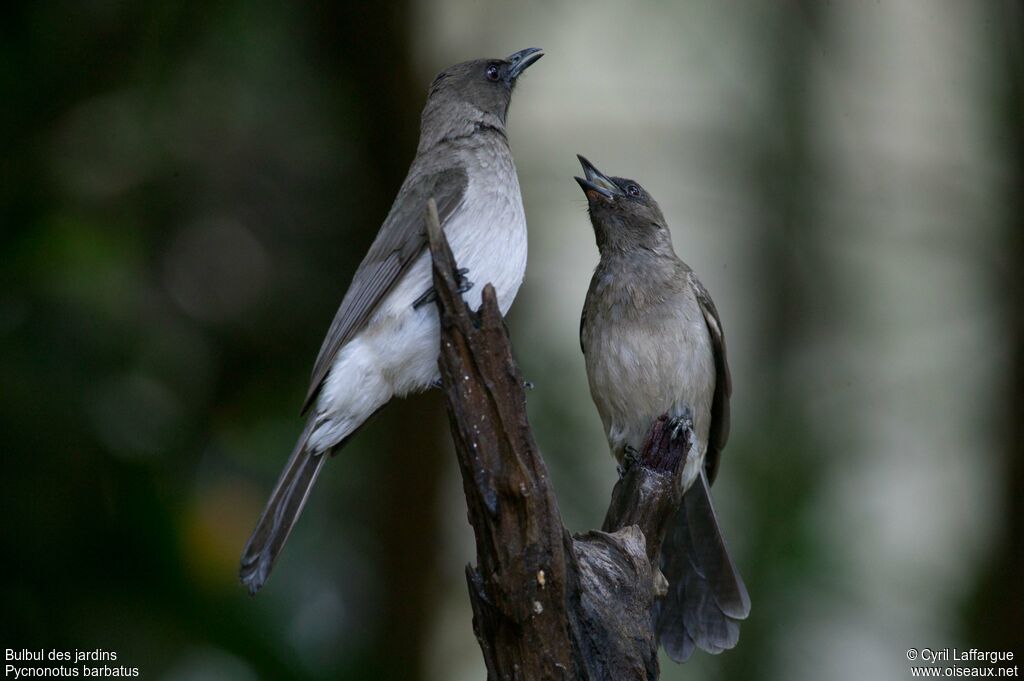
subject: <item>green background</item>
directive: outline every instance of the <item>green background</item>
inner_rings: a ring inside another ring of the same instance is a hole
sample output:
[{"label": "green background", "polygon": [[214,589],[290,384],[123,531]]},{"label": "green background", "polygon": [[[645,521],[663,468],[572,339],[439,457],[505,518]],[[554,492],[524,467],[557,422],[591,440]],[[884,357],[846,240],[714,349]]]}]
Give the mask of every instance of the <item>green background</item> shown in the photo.
[{"label": "green background", "polygon": [[677,250],[701,275],[721,308],[733,361],[734,427],[716,491],[727,537],[750,589],[754,607],[736,650],[678,667],[665,662],[664,679],[906,678],[906,648],[975,647],[1022,652],[1024,529],[1024,222],[1024,15],[1014,2],[738,3],[477,3],[449,0],[366,4],[43,2],[6,4],[0,15],[0,407],[3,648],[107,649],[155,679],[482,679],[461,569],[474,552],[438,393],[391,404],[328,468],[268,587],[251,600],[235,580],[238,555],[301,425],[298,412],[318,345],[353,271],[386,213],[415,148],[425,87],[447,63],[540,45],[548,52],[517,89],[509,124],[531,230],[530,269],[508,324],[531,391],[530,413],[570,530],[599,526],[614,474],[586,388],[575,336],[580,305],[597,253],[573,175],[578,151],[611,173],[636,177],[659,199],[674,230]]}]

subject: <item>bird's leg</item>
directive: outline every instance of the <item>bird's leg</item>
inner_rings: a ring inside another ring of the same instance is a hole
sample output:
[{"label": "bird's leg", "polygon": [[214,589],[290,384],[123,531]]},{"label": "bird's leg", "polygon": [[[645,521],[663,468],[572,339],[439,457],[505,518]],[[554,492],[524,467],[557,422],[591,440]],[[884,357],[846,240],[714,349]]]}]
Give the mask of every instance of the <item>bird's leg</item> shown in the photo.
[{"label": "bird's leg", "polygon": [[431,287],[423,294],[416,299],[413,303],[413,308],[417,309],[425,305],[436,302],[437,299],[435,290]]},{"label": "bird's leg", "polygon": [[529,390],[533,390],[535,387],[534,383],[531,381],[526,380],[525,382],[524,380],[522,385],[524,389]]},{"label": "bird's leg", "polygon": [[[469,280],[464,276],[469,272],[468,268],[458,268],[455,273],[457,292],[461,294],[470,290],[475,284]],[[418,309],[424,305],[436,302],[437,298],[434,288],[431,287],[413,302],[413,308]]]}]

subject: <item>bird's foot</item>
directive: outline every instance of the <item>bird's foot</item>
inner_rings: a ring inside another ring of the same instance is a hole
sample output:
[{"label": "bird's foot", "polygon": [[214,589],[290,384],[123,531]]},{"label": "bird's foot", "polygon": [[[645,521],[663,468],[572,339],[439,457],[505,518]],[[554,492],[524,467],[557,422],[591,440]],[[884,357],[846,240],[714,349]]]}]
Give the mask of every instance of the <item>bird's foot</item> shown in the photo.
[{"label": "bird's foot", "polygon": [[624,445],[622,458],[617,468],[618,473],[620,478],[624,476],[639,460],[639,451],[630,445]]},{"label": "bird's foot", "polygon": [[441,378],[437,378],[430,383],[430,388],[434,389],[443,390],[443,383]]},{"label": "bird's foot", "polygon": [[522,386],[525,390],[532,390],[535,388],[535,384],[531,381],[525,380],[527,381],[523,381]]},{"label": "bird's foot", "polygon": [[[474,283],[468,280],[465,276],[469,272],[468,268],[460,268],[455,271],[455,276],[457,288],[456,289],[458,293],[462,294],[472,289]],[[413,308],[417,309],[425,305],[437,302],[436,291],[431,287],[413,302]]]},{"label": "bird's foot", "polygon": [[674,442],[687,431],[693,429],[692,411],[687,407],[681,415],[673,418],[668,422],[671,427],[671,438]]},{"label": "bird's foot", "polygon": [[473,288],[474,282],[470,281],[466,276],[469,272],[469,268],[458,268],[455,273],[455,278],[457,286],[457,291],[461,294],[467,292]]}]

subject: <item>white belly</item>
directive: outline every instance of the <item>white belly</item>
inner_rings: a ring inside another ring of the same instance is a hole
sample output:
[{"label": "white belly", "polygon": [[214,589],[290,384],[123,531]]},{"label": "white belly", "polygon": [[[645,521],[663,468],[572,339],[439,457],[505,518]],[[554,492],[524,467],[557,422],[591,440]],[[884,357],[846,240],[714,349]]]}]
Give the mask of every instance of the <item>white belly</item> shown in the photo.
[{"label": "white belly", "polygon": [[[392,397],[427,388],[440,377],[437,362],[440,344],[440,329],[436,305],[428,304],[414,309],[413,303],[432,286],[430,252],[423,252],[380,305],[363,330],[339,351],[326,380],[317,403],[317,425],[309,440],[315,450],[326,449],[342,440]],[[484,285],[493,284],[502,315],[508,311],[524,278],[527,254],[527,229],[514,166],[510,174],[500,179],[513,185],[500,192],[493,190],[499,186],[498,180],[482,183],[471,178],[463,206],[451,216],[444,228],[458,267],[468,269],[467,278],[475,284],[463,297],[474,311],[480,307]]]}]

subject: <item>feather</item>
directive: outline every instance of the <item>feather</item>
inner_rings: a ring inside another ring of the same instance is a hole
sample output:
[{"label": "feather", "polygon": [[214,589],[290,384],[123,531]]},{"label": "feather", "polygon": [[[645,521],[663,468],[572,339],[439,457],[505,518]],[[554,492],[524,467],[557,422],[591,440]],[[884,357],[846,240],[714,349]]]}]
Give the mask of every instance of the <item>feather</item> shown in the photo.
[{"label": "feather", "polygon": [[667,535],[662,550],[661,569],[669,583],[668,593],[655,609],[655,627],[660,642],[673,661],[684,662],[697,647],[715,654],[735,646],[739,637],[739,622],[749,616],[750,602],[746,588],[725,546],[711,501],[708,478],[702,473],[687,492]]},{"label": "feather", "polygon": [[424,217],[427,199],[435,198],[442,226],[462,204],[465,197],[468,181],[465,168],[451,167],[434,173],[421,176],[404,184],[377,236],[356,272],[319,351],[302,411],[306,413],[316,398],[340,348],[363,328],[379,304],[426,247]]}]

